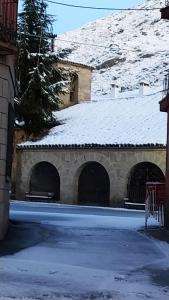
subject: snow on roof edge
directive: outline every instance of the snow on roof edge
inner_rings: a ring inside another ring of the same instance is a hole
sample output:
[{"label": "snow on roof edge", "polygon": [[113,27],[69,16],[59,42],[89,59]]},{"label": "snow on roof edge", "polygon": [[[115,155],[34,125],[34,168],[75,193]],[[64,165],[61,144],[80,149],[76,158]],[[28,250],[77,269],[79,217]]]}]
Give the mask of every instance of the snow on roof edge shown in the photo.
[{"label": "snow on roof edge", "polygon": [[91,66],[86,64],[75,62],[70,60],[60,59],[59,57],[58,62],[65,64],[68,64],[76,66],[81,66],[79,67],[87,68],[92,70],[95,69]]},{"label": "snow on roof edge", "polygon": [[27,145],[23,145],[21,144],[16,146],[17,150],[21,150],[25,149],[29,150],[30,149],[103,149],[101,148],[108,149],[137,149],[142,148],[151,149],[155,148],[156,149],[165,149],[166,147],[166,145],[165,144],[161,144],[155,143],[157,144],[150,143],[146,143],[148,144],[42,144],[30,145],[32,144]]}]

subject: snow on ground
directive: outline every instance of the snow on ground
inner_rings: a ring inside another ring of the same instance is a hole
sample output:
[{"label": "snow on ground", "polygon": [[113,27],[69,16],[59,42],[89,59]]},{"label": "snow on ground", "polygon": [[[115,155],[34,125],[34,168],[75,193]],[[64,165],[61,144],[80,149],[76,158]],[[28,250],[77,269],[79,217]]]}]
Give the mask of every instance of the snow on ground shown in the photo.
[{"label": "snow on ground", "polygon": [[[59,211],[61,207],[48,206],[41,208],[38,203],[35,211],[35,204],[28,204],[29,209],[28,211],[25,204],[16,204],[11,213],[11,219],[21,221],[25,220],[27,228],[30,227],[33,236],[37,230],[41,230],[42,234],[41,239],[33,246],[20,251],[12,255],[8,255],[0,258],[0,300],[16,299],[69,300],[85,300],[90,299],[103,300],[107,299],[122,300],[128,299],[132,300],[147,299],[160,300],[158,299],[168,300],[169,296],[169,282],[157,279],[159,275],[164,274],[167,280],[169,272],[169,245],[149,237],[142,233],[137,231],[144,226],[144,214],[141,212],[130,212],[123,210],[112,210],[107,209],[107,215],[92,215],[94,208],[84,208],[63,206],[70,212],[65,213]],[[20,229],[24,231],[24,223],[19,223]],[[128,213],[132,215],[129,219]],[[115,214],[110,217],[110,213]]]},{"label": "snow on ground", "polygon": [[28,141],[21,145],[51,145],[92,144],[94,143],[103,145],[108,144],[142,144],[140,145],[152,143],[155,144],[157,143],[165,145],[166,143],[166,138],[167,114],[159,112],[159,102],[162,98],[162,94],[159,89],[151,89],[149,95],[141,97],[138,91],[120,93],[118,98],[114,99],[110,96],[103,99],[98,98],[98,100],[79,104],[63,110],[56,112],[56,117],[62,124],[51,129],[47,135],[41,139],[35,142]]},{"label": "snow on ground", "polygon": [[[76,214],[71,213],[71,215],[69,215],[62,213],[62,220],[55,218],[57,213],[55,211],[54,213],[50,212],[49,213],[45,212],[40,212],[24,211],[26,212],[20,211],[15,211],[14,215],[19,217],[21,214],[22,218],[24,216],[29,216],[34,217],[35,220],[37,216],[43,219],[43,218],[47,217],[51,217],[53,219],[50,221],[43,221],[43,223],[53,225],[58,225],[62,224],[65,227],[69,227],[71,222],[71,227],[83,226],[86,219],[85,227],[88,228],[96,227],[103,228],[109,228],[111,227],[121,229],[128,229],[137,230],[145,227],[145,221],[143,215],[138,217],[131,218],[130,216],[123,219],[123,214],[122,217],[117,216],[108,216],[96,216],[83,215],[83,217]],[[158,226],[158,222],[153,218],[149,218],[148,221],[148,225],[151,226]],[[119,210],[117,209],[117,211],[121,211]],[[10,215],[13,216],[13,214]]]}]

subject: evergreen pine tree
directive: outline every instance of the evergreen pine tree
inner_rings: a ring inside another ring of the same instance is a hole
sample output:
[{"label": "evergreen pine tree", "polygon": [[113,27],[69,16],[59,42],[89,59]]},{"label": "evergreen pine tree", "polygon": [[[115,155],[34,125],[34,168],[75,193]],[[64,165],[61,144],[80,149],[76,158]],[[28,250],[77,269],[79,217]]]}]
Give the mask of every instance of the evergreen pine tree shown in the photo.
[{"label": "evergreen pine tree", "polygon": [[57,58],[55,54],[50,52],[50,37],[52,25],[52,21],[50,16],[46,14],[46,9],[47,5],[45,0],[24,0],[23,11],[19,17],[19,31],[20,35],[18,57],[18,70],[19,92],[19,97],[15,103],[16,111],[18,119],[24,121],[24,127],[27,133],[30,135],[36,136],[44,130],[56,125],[56,120],[53,115],[53,111],[57,110],[60,101],[59,96],[64,90],[66,75],[63,71],[54,67],[57,61]]}]

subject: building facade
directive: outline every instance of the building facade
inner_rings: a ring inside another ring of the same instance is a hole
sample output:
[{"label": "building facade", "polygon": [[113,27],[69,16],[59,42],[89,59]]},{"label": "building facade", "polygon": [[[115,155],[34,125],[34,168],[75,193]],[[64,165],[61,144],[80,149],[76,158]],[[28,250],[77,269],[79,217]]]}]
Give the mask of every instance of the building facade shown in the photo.
[{"label": "building facade", "polygon": [[65,95],[61,95],[61,100],[62,104],[61,107],[67,107],[85,101],[90,101],[91,97],[91,84],[92,68],[89,66],[82,64],[64,60],[59,60],[56,66],[60,68],[65,70],[70,71],[70,75],[68,79],[69,83],[67,88],[67,92]]},{"label": "building facade", "polygon": [[[61,101],[60,108],[61,109],[80,103],[91,100],[91,86],[92,68],[89,66],[82,64],[64,60],[59,60],[56,66],[60,68],[69,72],[70,72],[70,74],[68,80],[67,89],[67,93],[61,95],[60,98]],[[12,174],[12,197],[15,197],[16,175],[17,164],[16,153],[16,145],[25,141],[29,138],[24,130],[24,129],[15,127],[17,128],[14,128],[14,151],[13,155]]]},{"label": "building facade", "polygon": [[119,206],[124,206],[125,197],[132,202],[144,203],[145,197],[145,185],[146,181],[164,181],[164,176],[166,160],[165,159],[166,152],[165,147],[133,147],[121,146],[117,147],[109,146],[96,147],[92,146],[84,147],[50,147],[26,146],[27,145],[18,147],[18,158],[17,165],[18,163],[17,184],[17,199],[24,199],[26,192],[30,194],[42,191],[53,193],[54,197],[50,201],[72,204],[97,205],[114,207]]},{"label": "building facade", "polygon": [[13,120],[14,116],[13,101],[16,90],[14,65],[15,67],[16,44],[15,46],[16,38],[16,29],[17,7],[17,0],[1,0],[0,3],[0,238],[1,240],[6,232],[8,226],[9,206],[9,195],[11,171],[12,157],[12,142]]},{"label": "building facade", "polygon": [[164,182],[164,176],[166,160],[166,119],[159,111],[159,102],[161,98],[161,87],[155,94],[151,92],[144,94],[144,87],[140,90],[136,90],[133,97],[133,92],[129,93],[121,92],[116,98],[85,102],[59,111],[55,114],[60,124],[54,127],[43,136],[36,140],[29,140],[17,146],[16,199],[23,199],[28,196],[33,200],[40,200],[42,196],[50,194],[49,201],[59,201],[62,203],[107,206],[123,206],[125,202],[139,203],[143,204],[145,202],[146,182]]}]

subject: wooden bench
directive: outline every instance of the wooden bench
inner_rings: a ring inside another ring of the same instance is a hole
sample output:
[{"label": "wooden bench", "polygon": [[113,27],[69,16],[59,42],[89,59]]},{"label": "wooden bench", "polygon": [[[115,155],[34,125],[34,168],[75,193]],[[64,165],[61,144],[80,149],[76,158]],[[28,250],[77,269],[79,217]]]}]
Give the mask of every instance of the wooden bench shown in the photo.
[{"label": "wooden bench", "polygon": [[31,192],[26,192],[25,195],[25,200],[42,200],[46,199],[50,200],[53,199],[54,195],[54,193],[50,192],[43,192],[33,191],[29,191]]}]

